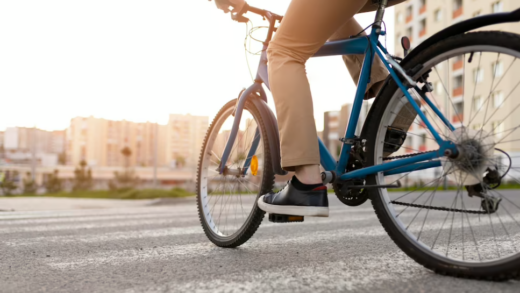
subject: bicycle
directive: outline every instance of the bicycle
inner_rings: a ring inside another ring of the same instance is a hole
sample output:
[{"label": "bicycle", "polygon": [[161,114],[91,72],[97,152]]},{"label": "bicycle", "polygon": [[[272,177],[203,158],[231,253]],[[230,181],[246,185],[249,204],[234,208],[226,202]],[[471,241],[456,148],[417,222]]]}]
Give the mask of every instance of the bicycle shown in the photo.
[{"label": "bicycle", "polygon": [[[501,123],[514,113],[520,105],[509,99],[520,83],[505,98],[497,93],[506,74],[517,67],[515,62],[520,56],[520,35],[495,31],[468,32],[492,24],[520,21],[520,9],[512,12],[486,15],[458,23],[437,33],[408,53],[409,42],[403,37],[404,59],[391,56],[378,39],[386,34],[381,24],[388,0],[372,0],[379,5],[370,35],[328,42],[313,57],[352,54],[365,54],[361,75],[338,161],[334,158],[319,140],[323,182],[333,184],[335,195],[348,206],[357,206],[370,199],[380,222],[394,242],[412,259],[437,273],[461,277],[506,280],[520,275],[520,256],[517,243],[520,239],[520,199],[510,197],[520,182],[514,175],[519,171],[513,164],[516,157],[497,147],[514,150],[514,141],[520,140],[520,122],[505,130]],[[254,84],[241,92],[238,98],[230,101],[219,111],[209,128],[202,147],[197,176],[197,196],[198,212],[204,232],[213,243],[221,247],[236,247],[246,242],[255,232],[266,214],[257,207],[256,199],[273,188],[275,175],[286,175],[280,164],[279,138],[276,119],[269,107],[262,84],[268,87],[266,48],[283,16],[247,5],[242,11],[232,14],[232,19],[239,22],[249,21],[243,14],[250,12],[264,17],[270,23]],[[360,134],[356,129],[373,58],[377,54],[391,74],[376,97]],[[453,96],[461,92],[450,92],[440,73],[456,81],[473,85],[470,106],[462,104],[469,99]],[[406,106],[418,116],[409,130],[390,127],[401,109]],[[303,217],[284,215],[269,215],[272,222],[302,221]],[[484,78],[483,67],[492,64],[491,88],[483,88]],[[415,181],[415,186],[404,190],[400,183],[404,180]],[[450,77],[448,68],[456,68],[461,75]],[[456,192],[440,192],[440,184]],[[437,149],[426,151],[424,146],[437,144]],[[426,184],[422,180],[425,176],[436,177]],[[502,120],[491,121],[497,112]],[[496,108],[489,110],[490,99]],[[417,136],[422,146],[417,149]],[[510,64],[505,72],[502,64]]]}]

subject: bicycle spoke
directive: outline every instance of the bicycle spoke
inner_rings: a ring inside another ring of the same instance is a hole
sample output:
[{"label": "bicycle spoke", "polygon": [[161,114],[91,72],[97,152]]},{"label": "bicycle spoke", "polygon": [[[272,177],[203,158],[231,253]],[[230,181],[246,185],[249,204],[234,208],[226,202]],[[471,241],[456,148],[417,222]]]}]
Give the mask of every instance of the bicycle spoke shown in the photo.
[{"label": "bicycle spoke", "polygon": [[[437,143],[433,131],[437,131],[443,139],[454,142],[461,151],[458,158],[442,157],[437,159],[442,167],[423,169],[422,164],[432,164],[432,160],[426,160],[409,167],[412,171],[384,176],[385,172],[380,172],[376,178],[385,178],[384,184],[406,181],[406,191],[400,192],[391,189],[379,191],[384,199],[383,204],[391,206],[388,210],[400,232],[412,243],[421,243],[440,258],[449,262],[480,263],[504,259],[520,251],[517,245],[520,241],[520,202],[511,192],[502,190],[520,186],[520,166],[516,166],[515,154],[511,153],[515,148],[515,143],[520,142],[520,123],[512,123],[520,109],[520,103],[513,98],[520,87],[520,81],[512,74],[512,68],[517,65],[518,56],[505,51],[492,51],[488,48],[451,51],[423,64],[423,68],[415,76],[420,78],[418,87],[422,92],[426,82],[431,82],[433,89],[424,93],[431,102],[419,104],[420,109],[430,123],[429,129],[418,117],[409,128],[404,130],[406,137],[404,142],[387,141],[389,127],[398,119],[405,121],[407,111],[416,116],[415,110],[410,109],[400,90],[396,89],[381,124],[385,128],[378,133],[376,161],[380,164],[386,161],[383,155],[391,146],[400,147],[391,157],[408,157],[427,150],[438,150]],[[486,211],[486,202],[496,197],[500,204],[496,203],[498,210],[490,212]],[[496,183],[489,176],[489,169],[496,170],[502,180]],[[437,114],[438,110],[456,129],[452,129]],[[492,76],[488,81],[484,72]]]},{"label": "bicycle spoke", "polygon": [[[264,147],[261,134],[255,130],[260,129],[256,119],[246,107],[243,113],[242,118],[236,138],[231,147],[226,165],[227,170],[236,171],[243,167],[245,161],[256,155],[259,159],[260,164],[256,177],[248,174],[238,175],[220,174],[218,168],[221,164],[221,156],[217,155],[224,151],[230,134],[230,127],[233,123],[232,107],[213,122],[213,134],[207,137],[206,147],[201,168],[202,176],[200,184],[200,204],[204,213],[205,220],[211,230],[220,237],[233,237],[249,220],[248,214],[253,212],[254,201],[245,199],[259,193],[261,189],[260,183],[255,183],[255,181],[261,182],[264,175],[263,163],[266,159],[263,153]],[[251,156],[248,156],[253,142],[260,138],[259,146]]]}]

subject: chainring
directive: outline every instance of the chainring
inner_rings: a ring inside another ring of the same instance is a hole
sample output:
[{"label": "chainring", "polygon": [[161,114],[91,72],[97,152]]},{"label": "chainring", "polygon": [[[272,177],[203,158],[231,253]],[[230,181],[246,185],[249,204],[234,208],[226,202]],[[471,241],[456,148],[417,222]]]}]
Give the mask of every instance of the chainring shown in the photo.
[{"label": "chainring", "polygon": [[343,185],[342,183],[333,183],[333,188],[336,195],[339,200],[344,204],[348,206],[358,206],[366,202],[369,198],[368,189],[346,189],[346,191],[342,191]]},{"label": "chainring", "polygon": [[[348,206],[358,206],[366,202],[369,198],[369,194],[367,189],[361,189],[357,188],[353,189],[349,188],[345,188],[346,182],[336,180],[333,184],[333,189],[338,199],[344,204]],[[364,153],[362,144],[360,142],[352,148],[348,163],[346,168],[348,172],[359,169],[363,168],[364,164]],[[357,186],[364,185],[364,180],[355,180],[349,183]]]}]

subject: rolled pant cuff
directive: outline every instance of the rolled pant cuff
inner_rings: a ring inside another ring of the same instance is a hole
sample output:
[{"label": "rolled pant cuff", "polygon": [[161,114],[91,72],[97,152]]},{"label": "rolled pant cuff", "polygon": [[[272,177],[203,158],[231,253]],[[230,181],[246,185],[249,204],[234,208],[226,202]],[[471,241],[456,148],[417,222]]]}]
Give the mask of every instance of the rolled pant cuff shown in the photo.
[{"label": "rolled pant cuff", "polygon": [[304,157],[304,158],[284,159],[282,157],[282,168],[287,171],[294,171],[296,166],[311,165],[320,165],[320,157]]}]

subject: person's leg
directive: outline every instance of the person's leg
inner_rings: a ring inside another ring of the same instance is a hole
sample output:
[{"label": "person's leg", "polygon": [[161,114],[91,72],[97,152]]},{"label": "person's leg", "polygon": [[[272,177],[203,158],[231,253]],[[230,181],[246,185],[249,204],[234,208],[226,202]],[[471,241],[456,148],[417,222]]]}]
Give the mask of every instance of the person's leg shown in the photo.
[{"label": "person's leg", "polygon": [[269,67],[269,80],[275,103],[281,140],[282,168],[296,172],[296,176],[302,183],[309,184],[321,183],[321,179],[319,167],[320,159],[317,136],[313,114],[313,106],[311,93],[305,70],[305,63],[345,21],[352,18],[365,4],[366,0],[355,1],[335,0],[293,0],[290,5],[278,30],[268,49]]},{"label": "person's leg", "polygon": [[[365,99],[370,99],[375,97],[383,86],[385,81],[389,74],[386,68],[378,56],[376,56],[372,65],[370,82],[367,87],[365,94]],[[406,102],[405,102],[401,108],[399,109],[395,119],[390,125],[394,128],[407,132],[417,115],[412,105]],[[331,37],[330,40],[344,39],[357,34],[363,29],[355,19],[351,18],[344,23]],[[343,55],[342,57],[355,83],[358,84],[361,69],[364,59],[364,55]],[[387,157],[394,152],[385,152],[383,157]],[[395,4],[401,2],[401,0],[391,2]],[[371,4],[367,2],[365,8]],[[364,32],[360,35],[367,35]]]},{"label": "person's leg", "polygon": [[282,167],[287,170],[293,170],[296,174],[286,187],[276,193],[271,193],[261,196],[258,200],[259,208],[272,214],[311,216],[328,216],[328,209],[327,188],[322,185],[319,166],[320,158],[317,135],[313,113],[313,106],[311,93],[305,70],[305,63],[347,19],[352,18],[355,13],[364,6],[366,0],[351,1],[343,0],[293,0],[274,38],[268,47],[269,75],[270,86],[275,101],[281,142]]},{"label": "person's leg", "polygon": [[[370,99],[375,97],[381,88],[389,73],[378,56],[375,56],[371,71],[371,77],[365,95],[365,99]],[[346,39],[357,34],[363,30],[360,24],[354,18],[350,18],[331,36],[330,40]],[[357,85],[365,55],[343,55],[342,57],[347,68],[353,80]],[[361,35],[365,36],[366,32],[362,32]]]}]

